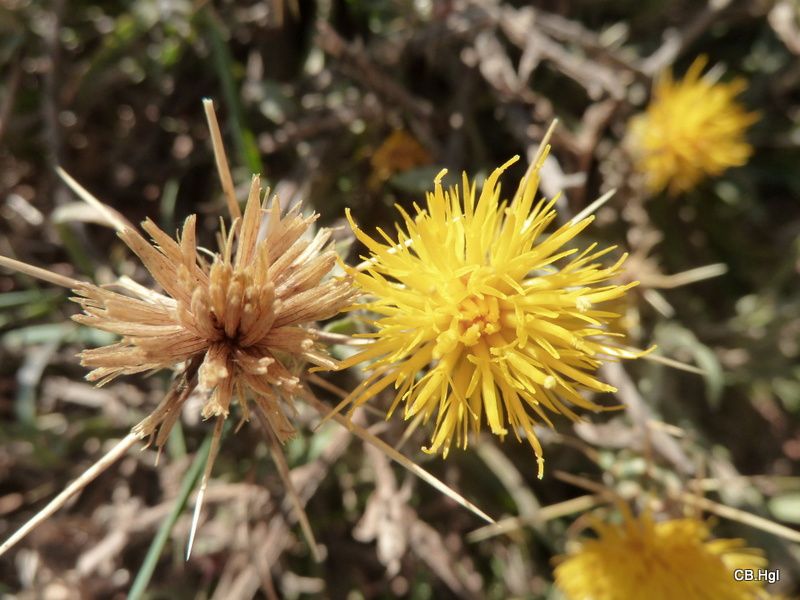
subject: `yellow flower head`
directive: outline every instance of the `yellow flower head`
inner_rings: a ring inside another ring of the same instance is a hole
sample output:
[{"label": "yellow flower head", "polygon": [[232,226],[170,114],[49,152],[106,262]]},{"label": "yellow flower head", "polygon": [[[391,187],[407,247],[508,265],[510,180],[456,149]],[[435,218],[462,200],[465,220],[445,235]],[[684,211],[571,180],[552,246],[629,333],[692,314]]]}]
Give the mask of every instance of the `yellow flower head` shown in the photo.
[{"label": "yellow flower head", "polygon": [[752,153],[752,148],[745,140],[746,129],[758,119],[757,113],[748,113],[734,98],[746,88],[746,81],[740,78],[727,83],[716,83],[706,78],[701,78],[701,73],[707,62],[706,56],[695,60],[682,81],[675,82],[669,72],[662,75],[656,84],[651,102],[646,111],[632,119],[629,126],[629,134],[638,170],[646,175],[648,185],[652,192],[658,192],[666,188],[671,195],[690,190],[705,177],[718,175],[730,167],[744,165]]},{"label": "yellow flower head", "polygon": [[306,361],[332,369],[336,364],[315,346],[313,334],[302,325],[332,316],[352,301],[351,281],[344,279],[323,280],[335,264],[336,254],[327,244],[331,231],[321,228],[313,238],[303,236],[317,216],[302,216],[296,206],[283,215],[276,197],[273,202],[263,237],[259,235],[263,212],[259,179],[254,177],[245,214],[235,221],[229,234],[222,231],[222,247],[209,264],[197,252],[194,215],[187,218],[177,242],[148,219],[142,227],[153,238],[150,243],[133,228],[123,228],[118,235],[141,260],[165,293],[156,292],[122,279],[123,293],[86,283],[75,288],[84,313],[72,317],[82,324],[123,336],[121,342],[81,352],[81,365],[93,367],[86,379],[103,383],[121,375],[168,368],[184,363],[184,385],[173,388],[158,408],[134,429],[143,437],[156,435],[157,446],[162,446],[196,380],[200,389],[209,392],[201,416],[227,418],[232,401],[238,401],[246,419],[250,397],[280,440],[285,440],[294,430],[286,417],[282,401],[292,408],[292,392],[299,383],[291,364]]},{"label": "yellow flower head", "polygon": [[707,599],[750,600],[767,597],[761,582],[736,581],[734,570],[765,568],[766,562],[761,551],[747,548],[742,539],[712,539],[708,524],[693,517],[656,522],[648,513],[635,518],[625,509],[622,524],[614,525],[594,521],[592,526],[598,538],[582,540],[577,550],[556,559],[555,577],[556,583],[568,600],[674,600],[703,600]]},{"label": "yellow flower head", "polygon": [[593,410],[602,408],[580,395],[579,388],[603,392],[615,390],[592,376],[604,357],[631,357],[635,355],[609,343],[603,327],[618,315],[603,309],[603,304],[624,294],[634,283],[623,286],[605,283],[618,274],[625,257],[605,268],[597,260],[615,248],[597,249],[594,243],[581,252],[563,247],[587,227],[594,217],[567,222],[548,236],[543,232],[556,219],[555,200],[534,202],[545,152],[521,182],[511,201],[500,201],[499,176],[517,157],[495,170],[483,185],[480,194],[464,174],[462,188],[442,189],[442,172],[435,180],[434,192],[427,195],[427,210],[416,205],[414,218],[398,207],[405,225],[397,228],[397,242],[378,229],[386,244],[373,239],[351,223],[357,237],[372,253],[362,268],[347,269],[369,299],[362,307],[381,316],[373,324],[377,331],[366,336],[374,339],[370,345],[339,365],[343,368],[372,359],[370,374],[345,401],[357,406],[392,384],[398,392],[389,413],[404,402],[406,419],[419,415],[426,421],[435,415],[435,427],[428,452],[447,454],[453,441],[466,448],[469,429],[479,432],[484,414],[492,433],[504,438],[510,427],[519,440],[522,431],[537,454],[540,477],[543,469],[542,449],[533,429],[539,419],[552,426],[547,411],[578,419],[570,406]]}]

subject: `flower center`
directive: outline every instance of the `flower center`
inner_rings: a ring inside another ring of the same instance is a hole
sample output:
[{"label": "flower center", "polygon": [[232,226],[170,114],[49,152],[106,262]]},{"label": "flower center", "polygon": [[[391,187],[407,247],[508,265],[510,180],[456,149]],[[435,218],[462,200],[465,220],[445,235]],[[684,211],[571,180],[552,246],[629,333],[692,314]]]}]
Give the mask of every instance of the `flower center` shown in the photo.
[{"label": "flower center", "polygon": [[247,348],[260,341],[269,333],[275,320],[277,303],[274,286],[267,278],[267,268],[262,261],[255,260],[244,268],[238,268],[223,260],[218,260],[210,267],[207,286],[196,285],[189,305],[182,308],[181,314],[182,324],[196,332],[197,336],[210,342],[224,342],[229,349]]},{"label": "flower center", "polygon": [[459,305],[456,319],[460,342],[467,346],[473,346],[482,336],[498,332],[500,328],[499,321],[500,313],[498,299],[493,296],[486,296],[482,297],[472,296],[462,301]]},{"label": "flower center", "polygon": [[436,338],[436,342],[433,352],[434,357],[438,358],[452,351],[460,344],[466,347],[475,346],[482,338],[499,332],[501,328],[501,309],[499,300],[496,296],[481,294],[470,294],[455,305],[452,312],[449,316],[449,322]]}]

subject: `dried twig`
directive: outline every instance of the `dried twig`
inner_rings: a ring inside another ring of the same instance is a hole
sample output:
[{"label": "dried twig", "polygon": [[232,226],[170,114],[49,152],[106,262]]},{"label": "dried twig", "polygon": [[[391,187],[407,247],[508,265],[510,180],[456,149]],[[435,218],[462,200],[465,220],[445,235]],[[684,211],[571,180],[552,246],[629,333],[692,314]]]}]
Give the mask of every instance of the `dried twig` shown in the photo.
[{"label": "dried twig", "polygon": [[74,495],[81,491],[124,455],[133,445],[141,439],[139,435],[132,432],[129,433],[101,458],[86,470],[43,508],[38,512],[13,534],[0,546],[0,556],[10,549],[35,528],[55,513]]},{"label": "dried twig", "polygon": [[[269,596],[271,583],[264,581],[270,565],[275,563],[285,547],[289,544],[291,537],[289,533],[289,524],[280,512],[271,517],[266,535],[261,535],[257,546],[250,545],[245,549],[247,553],[245,566],[236,579],[237,591],[243,591],[239,596],[219,596],[236,598],[252,596],[260,585]],[[314,462],[292,469],[290,475],[301,503],[303,507],[313,495],[330,470],[330,466],[345,452],[352,437],[347,429],[340,429],[335,432],[320,456]],[[361,415],[353,415],[356,422],[361,419]],[[246,592],[252,590],[252,594],[248,596]]]},{"label": "dried twig", "polygon": [[648,424],[653,418],[652,411],[644,401],[634,383],[619,364],[610,362],[602,365],[600,369],[605,380],[617,388],[617,396],[626,407],[629,415],[638,428],[642,435],[646,435],[655,449],[677,467],[681,473],[694,473],[694,466],[678,443],[671,437],[661,430],[649,428]]},{"label": "dried twig", "polygon": [[713,24],[718,21],[718,17],[732,5],[732,0],[716,0],[708,2],[707,6],[700,10],[687,25],[678,29],[669,29],[664,34],[664,40],[662,44],[655,52],[641,62],[641,71],[650,76],[654,76],[674,63],[678,56],[683,52]]},{"label": "dried twig", "polygon": [[398,490],[397,482],[387,457],[371,444],[364,442],[366,454],[373,468],[375,485],[373,493],[369,497],[363,514],[353,531],[353,536],[356,540],[366,543],[376,541],[378,561],[386,567],[387,575],[392,578],[400,572],[401,562],[408,547],[408,533],[412,522],[416,516],[407,504],[411,494],[409,489]]},{"label": "dried twig", "polygon": [[318,22],[318,40],[321,48],[339,61],[348,74],[356,79],[390,103],[400,107],[417,117],[427,119],[433,114],[433,106],[426,100],[415,97],[388,76],[378,66],[373,64],[362,50],[346,42],[331,26],[324,22]]},{"label": "dried twig", "polygon": [[626,85],[630,83],[627,77],[621,77],[620,73],[607,66],[590,59],[570,52],[562,45],[556,42],[536,26],[536,14],[532,9],[526,8],[516,9],[504,6],[498,10],[489,11],[499,26],[511,42],[527,52],[535,51],[544,59],[553,62],[564,75],[571,78],[585,88],[590,97],[598,100],[604,93],[616,99],[624,98]]},{"label": "dried twig", "polygon": [[639,77],[644,75],[636,64],[607,43],[595,32],[586,28],[578,20],[570,19],[536,8],[529,8],[534,13],[536,26],[553,38],[559,41],[577,45],[583,48],[590,54],[615,66],[626,70]]},{"label": "dried twig", "polygon": [[678,497],[683,503],[692,505],[717,515],[758,529],[796,543],[800,543],[800,531],[779,524],[770,520],[751,513],[722,504],[694,494],[683,492]]},{"label": "dried twig", "polygon": [[540,508],[528,515],[503,519],[492,525],[487,525],[473,531],[467,535],[467,541],[473,543],[518,530],[523,527],[540,525],[555,519],[579,512],[586,512],[606,500],[594,495],[584,495]]}]

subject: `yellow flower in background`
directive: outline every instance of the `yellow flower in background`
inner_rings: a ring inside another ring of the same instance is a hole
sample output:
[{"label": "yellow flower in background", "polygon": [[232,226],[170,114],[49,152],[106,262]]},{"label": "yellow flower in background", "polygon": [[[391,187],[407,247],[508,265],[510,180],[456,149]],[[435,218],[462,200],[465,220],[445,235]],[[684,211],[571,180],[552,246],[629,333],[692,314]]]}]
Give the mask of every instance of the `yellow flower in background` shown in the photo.
[{"label": "yellow flower in background", "polygon": [[522,431],[537,455],[539,477],[543,469],[542,449],[533,428],[538,421],[552,426],[548,413],[562,414],[576,421],[578,416],[571,407],[597,411],[603,408],[582,396],[579,389],[610,393],[615,389],[592,376],[604,358],[631,358],[637,355],[610,342],[604,327],[618,315],[603,308],[603,304],[622,296],[632,285],[603,284],[619,273],[626,255],[606,268],[597,261],[615,247],[598,250],[594,243],[582,251],[563,248],[592,222],[593,217],[569,221],[547,236],[544,232],[556,219],[555,200],[535,202],[540,170],[547,148],[520,184],[511,201],[500,201],[499,176],[517,157],[495,170],[481,187],[480,195],[465,173],[461,189],[444,190],[441,181],[444,171],[435,179],[434,192],[427,195],[427,209],[416,206],[414,218],[398,207],[405,225],[397,227],[397,241],[378,230],[385,243],[377,241],[361,231],[347,214],[357,237],[372,253],[364,265],[347,269],[368,299],[361,307],[378,314],[371,344],[339,365],[343,369],[368,360],[370,373],[342,404],[358,406],[393,384],[396,393],[389,415],[403,402],[405,419],[420,415],[426,422],[434,417],[435,425],[429,452],[447,454],[453,442],[465,449],[469,430],[479,433],[484,417],[492,433],[503,438],[511,430],[519,440]]},{"label": "yellow flower in background", "polygon": [[684,518],[655,522],[648,513],[634,518],[628,510],[624,510],[622,524],[607,524],[594,520],[592,526],[599,537],[580,541],[578,549],[556,559],[555,577],[557,585],[568,600],[705,600],[709,599],[746,600],[768,597],[762,582],[737,581],[734,577],[734,570],[765,568],[767,563],[760,550],[746,548],[742,539],[712,539],[708,524],[695,518]]},{"label": "yellow flower in background", "polygon": [[752,147],[745,141],[745,132],[758,118],[756,113],[747,112],[734,98],[746,88],[746,80],[739,78],[727,83],[716,83],[700,76],[708,60],[705,56],[694,61],[683,80],[675,82],[669,72],[662,75],[656,83],[652,99],[646,111],[632,119],[629,125],[629,135],[637,169],[647,177],[648,188],[655,193],[667,189],[670,194],[684,192],[694,187],[705,177],[719,175],[730,167],[744,165],[752,153]]}]

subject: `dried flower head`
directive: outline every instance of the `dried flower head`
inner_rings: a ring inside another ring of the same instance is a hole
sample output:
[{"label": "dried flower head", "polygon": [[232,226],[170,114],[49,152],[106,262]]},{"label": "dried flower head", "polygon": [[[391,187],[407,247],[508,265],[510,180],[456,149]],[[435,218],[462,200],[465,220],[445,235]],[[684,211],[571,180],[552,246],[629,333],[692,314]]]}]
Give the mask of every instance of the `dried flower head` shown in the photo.
[{"label": "dried flower head", "polygon": [[629,127],[629,137],[638,171],[646,175],[648,186],[652,192],[658,192],[666,188],[672,195],[690,190],[706,177],[718,175],[730,167],[744,165],[752,153],[752,147],[745,141],[745,132],[758,118],[756,113],[747,112],[734,98],[746,88],[746,81],[740,78],[727,83],[715,82],[707,76],[700,77],[707,62],[707,57],[698,57],[691,66],[683,80],[675,82],[669,72],[662,75],[656,84],[651,102],[645,112],[632,118]]},{"label": "dried flower head", "polygon": [[359,306],[378,314],[372,343],[340,365],[342,369],[370,359],[369,374],[345,401],[358,406],[392,384],[397,391],[389,415],[402,401],[406,420],[420,414],[425,421],[435,416],[435,426],[428,452],[447,454],[453,442],[466,448],[469,430],[479,433],[484,413],[491,432],[503,438],[510,427],[519,440],[521,430],[536,452],[541,477],[543,466],[542,450],[533,427],[540,420],[552,426],[547,411],[578,419],[571,406],[595,411],[602,408],[581,395],[580,388],[606,393],[615,389],[592,376],[603,358],[636,356],[612,344],[603,327],[618,315],[603,308],[603,304],[622,296],[632,285],[603,284],[620,272],[625,256],[606,268],[596,261],[615,248],[563,249],[566,245],[590,224],[594,217],[570,220],[548,236],[543,232],[556,219],[555,200],[534,202],[539,172],[547,152],[546,148],[518,187],[511,201],[500,201],[499,176],[517,157],[492,172],[476,198],[476,185],[463,176],[462,189],[443,190],[441,181],[444,171],[435,180],[434,192],[427,195],[427,209],[417,207],[413,218],[400,208],[405,227],[398,226],[397,242],[378,229],[386,244],[373,239],[351,222],[356,236],[372,253],[362,268],[347,269],[361,289],[373,299]]},{"label": "dried flower head", "polygon": [[[120,282],[126,294],[85,283],[75,290],[84,313],[73,318],[82,324],[123,336],[116,344],[81,352],[81,364],[93,368],[86,379],[104,383],[120,375],[168,368],[183,363],[190,379],[196,374],[199,388],[210,393],[202,410],[202,417],[227,417],[233,400],[241,406],[244,420],[248,417],[248,397],[252,398],[281,441],[293,433],[280,399],[292,407],[292,392],[299,382],[290,365],[304,360],[330,369],[335,364],[315,346],[312,333],[301,325],[332,316],[352,300],[351,283],[346,279],[323,280],[336,263],[335,251],[326,247],[331,231],[321,228],[313,238],[303,237],[316,216],[303,216],[295,206],[282,217],[278,199],[274,198],[263,237],[259,236],[262,211],[261,190],[258,177],[254,177],[243,218],[234,222],[230,232],[221,231],[221,250],[208,262],[197,253],[194,215],[187,218],[177,242],[147,219],[141,226],[152,237],[152,244],[131,228],[124,228],[118,235],[142,262],[165,293],[158,293],[125,280]],[[174,389],[155,412],[136,427],[141,436],[152,436],[158,428],[157,445],[163,444],[186,396]]]},{"label": "dried flower head", "polygon": [[583,539],[576,550],[556,559],[555,577],[557,585],[569,600],[632,600],[642,598],[657,600],[701,600],[709,598],[732,600],[751,600],[768,597],[761,582],[736,581],[733,570],[765,568],[766,562],[761,551],[747,548],[742,539],[712,539],[708,524],[695,518],[683,518],[656,522],[649,513],[634,518],[626,506],[621,524],[607,524],[594,519],[592,527],[597,533],[597,539]]}]

